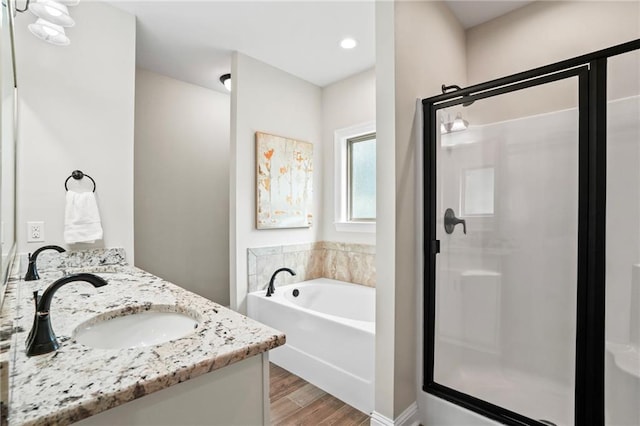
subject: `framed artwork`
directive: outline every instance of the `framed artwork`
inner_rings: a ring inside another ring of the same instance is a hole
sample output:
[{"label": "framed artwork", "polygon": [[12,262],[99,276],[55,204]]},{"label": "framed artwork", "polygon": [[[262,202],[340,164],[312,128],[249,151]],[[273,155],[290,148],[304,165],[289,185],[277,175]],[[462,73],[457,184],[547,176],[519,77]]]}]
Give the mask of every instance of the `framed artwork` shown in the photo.
[{"label": "framed artwork", "polygon": [[256,132],[256,225],[257,229],[276,229],[310,227],[312,222],[313,145],[311,143],[260,132]]}]

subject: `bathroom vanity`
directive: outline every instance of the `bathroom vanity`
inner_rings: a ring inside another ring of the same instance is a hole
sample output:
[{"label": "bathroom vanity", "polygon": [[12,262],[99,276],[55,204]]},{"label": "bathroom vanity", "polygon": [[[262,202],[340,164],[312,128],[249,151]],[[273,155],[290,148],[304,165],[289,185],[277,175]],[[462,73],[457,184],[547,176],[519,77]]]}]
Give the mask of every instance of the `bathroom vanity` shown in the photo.
[{"label": "bathroom vanity", "polygon": [[[180,425],[198,424],[245,425],[269,424],[268,377],[268,351],[286,343],[284,334],[132,266],[105,261],[104,257],[97,262],[86,259],[76,266],[68,262],[64,265],[41,269],[39,281],[14,280],[9,285],[3,313],[13,318],[13,332],[8,356],[9,364],[8,425],[70,424],[97,425],[127,424]],[[183,337],[150,346],[142,346],[118,340],[117,332],[105,332],[104,338],[89,344],[76,341],[78,330],[142,312],[171,313],[187,317],[193,321],[194,329]],[[93,272],[107,281],[108,285],[98,288],[82,282],[74,282],[61,287],[54,296],[51,306],[51,322],[61,346],[57,351],[28,358],[25,352],[25,340],[32,324],[34,312],[33,290],[41,291],[65,273]]]}]

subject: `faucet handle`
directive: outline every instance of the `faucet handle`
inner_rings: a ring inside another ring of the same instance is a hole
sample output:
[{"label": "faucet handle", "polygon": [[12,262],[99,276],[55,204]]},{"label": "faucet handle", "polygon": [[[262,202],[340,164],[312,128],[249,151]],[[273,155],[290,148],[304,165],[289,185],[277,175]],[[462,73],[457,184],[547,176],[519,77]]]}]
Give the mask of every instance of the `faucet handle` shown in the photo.
[{"label": "faucet handle", "polygon": [[29,346],[32,340],[34,335],[34,331],[36,327],[36,321],[38,309],[38,305],[40,300],[40,297],[37,290],[35,290],[34,292],[33,290],[34,302],[34,308],[35,312],[34,317],[34,323],[26,339],[25,343],[28,347]]},{"label": "faucet handle", "polygon": [[466,220],[455,217],[455,213],[452,208],[447,208],[445,212],[444,219],[444,227],[447,234],[452,234],[456,225],[461,224],[463,225],[463,233],[465,234],[467,233],[466,226]]}]

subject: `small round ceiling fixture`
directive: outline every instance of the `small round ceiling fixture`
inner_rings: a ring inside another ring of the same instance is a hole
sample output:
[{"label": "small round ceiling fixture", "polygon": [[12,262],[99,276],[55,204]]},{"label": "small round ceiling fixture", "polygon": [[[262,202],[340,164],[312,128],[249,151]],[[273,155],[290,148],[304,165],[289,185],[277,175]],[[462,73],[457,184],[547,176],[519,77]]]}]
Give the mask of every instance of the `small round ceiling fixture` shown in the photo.
[{"label": "small round ceiling fixture", "polygon": [[344,49],[352,49],[356,47],[357,46],[357,42],[355,39],[351,38],[345,38],[340,42],[340,46]]},{"label": "small round ceiling fixture", "polygon": [[220,81],[230,93],[231,89],[231,74],[227,73],[229,74],[225,74],[220,77]]}]

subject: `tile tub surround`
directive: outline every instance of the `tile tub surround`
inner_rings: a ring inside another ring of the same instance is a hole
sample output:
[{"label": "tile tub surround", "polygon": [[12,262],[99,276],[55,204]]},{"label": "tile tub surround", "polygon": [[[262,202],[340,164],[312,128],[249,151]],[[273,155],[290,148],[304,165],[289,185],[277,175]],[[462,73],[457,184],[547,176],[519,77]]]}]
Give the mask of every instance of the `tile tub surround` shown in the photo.
[{"label": "tile tub surround", "polygon": [[[26,356],[24,343],[32,322],[34,311],[32,293],[36,289],[41,291],[63,274],[59,271],[43,272],[40,281],[18,282],[18,295],[16,299],[10,367],[9,425],[68,424],[261,353],[284,344],[285,338],[283,334],[137,268],[124,266],[112,272],[95,272],[108,281],[108,285],[97,289],[86,283],[74,283],[63,286],[53,297],[51,321],[61,346],[58,351],[30,358]],[[110,350],[89,348],[73,341],[73,330],[80,324],[98,315],[108,315],[114,311],[133,311],[153,305],[171,307],[178,311],[196,313],[200,323],[197,331],[183,338],[150,347]]]},{"label": "tile tub surround", "polygon": [[276,286],[300,282],[320,278],[328,278],[371,287],[375,287],[376,280],[375,257],[375,246],[368,245],[321,241],[312,243],[269,247],[251,248],[247,250],[249,292],[266,289],[272,274],[277,269],[284,266],[293,269],[296,273],[295,277],[288,274],[279,274],[276,280]]}]

